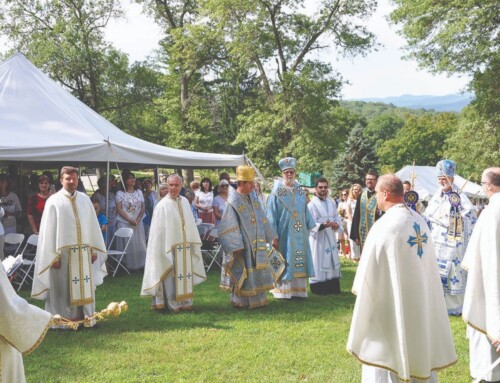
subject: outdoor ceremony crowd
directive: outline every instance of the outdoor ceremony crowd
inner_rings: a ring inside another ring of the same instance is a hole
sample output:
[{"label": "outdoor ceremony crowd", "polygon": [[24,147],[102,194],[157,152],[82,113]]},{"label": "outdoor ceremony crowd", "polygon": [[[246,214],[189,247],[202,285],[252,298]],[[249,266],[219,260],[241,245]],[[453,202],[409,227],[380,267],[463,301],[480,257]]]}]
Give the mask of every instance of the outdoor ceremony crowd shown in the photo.
[{"label": "outdoor ceremony crowd", "polygon": [[[230,303],[236,307],[254,309],[268,304],[268,292],[277,300],[307,299],[309,293],[323,295],[340,294],[341,256],[358,263],[352,289],[356,299],[346,350],[362,363],[362,382],[438,382],[437,372],[458,362],[448,316],[461,316],[467,324],[470,356],[470,375],[478,381],[500,382],[500,189],[500,167],[485,168],[480,183],[490,202],[481,212],[454,182],[456,164],[447,158],[436,164],[436,193],[427,201],[421,201],[413,188],[415,179],[403,180],[392,174],[379,175],[371,170],[366,173],[363,185],[356,183],[335,197],[330,194],[336,187],[323,177],[317,178],[313,192],[297,182],[297,160],[288,156],[278,162],[281,177],[275,180],[269,195],[265,196],[253,166],[237,166],[233,181],[228,173],[221,173],[216,186],[206,177],[186,185],[178,174],[170,174],[157,183],[148,178],[139,179],[129,170],[123,170],[119,178],[100,176],[97,190],[88,198],[78,177],[78,170],[69,166],[62,167],[57,178],[47,172],[22,179],[23,188],[16,187],[16,178],[0,173],[0,259],[4,259],[10,250],[8,235],[14,233],[35,234],[37,244],[33,268],[25,269],[23,263],[0,268],[0,382],[25,382],[22,355],[34,350],[50,328],[68,328],[67,323],[81,323],[88,327],[95,326],[95,292],[108,274],[144,272],[140,295],[151,298],[151,307],[155,312],[172,313],[192,310],[195,286],[207,280],[207,270],[215,263],[221,265],[220,288],[229,293]],[[15,292],[14,287],[21,287],[27,277],[31,284],[31,298],[45,301],[45,310],[30,305]],[[19,197],[13,190],[24,190]]]}]

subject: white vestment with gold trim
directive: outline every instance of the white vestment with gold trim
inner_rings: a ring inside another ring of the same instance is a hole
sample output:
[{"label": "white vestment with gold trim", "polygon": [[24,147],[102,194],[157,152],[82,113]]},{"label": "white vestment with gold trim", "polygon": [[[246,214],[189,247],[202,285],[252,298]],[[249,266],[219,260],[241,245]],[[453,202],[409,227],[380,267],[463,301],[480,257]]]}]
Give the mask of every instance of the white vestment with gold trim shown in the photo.
[{"label": "white vestment with gold trim", "polygon": [[388,370],[395,374],[402,382],[412,379],[431,380],[432,372],[454,364],[457,360],[445,303],[443,295],[430,231],[424,219],[417,213],[401,204],[392,207],[373,225],[368,234],[354,282],[352,292],[357,295],[347,346],[347,350],[363,364]]},{"label": "white vestment with gold trim", "polygon": [[[86,194],[76,191],[73,195],[62,189],[47,200],[41,221],[36,258],[33,283],[31,297],[46,301],[45,309],[53,314],[58,314],[73,321],[83,319],[85,315],[92,315],[95,311],[95,287],[103,283],[103,279],[107,274],[105,264],[107,255],[104,241],[91,200]],[[60,268],[56,269],[51,266],[59,260]],[[92,253],[97,255],[97,259],[93,264],[91,258]]]},{"label": "white vestment with gold trim", "polygon": [[194,286],[206,280],[206,275],[201,252],[201,241],[190,205],[186,198],[181,196],[175,199],[168,195],[156,205],[154,210],[149,235],[144,274],[141,292],[141,296],[153,296],[153,308],[160,309],[167,305],[174,310],[184,307],[190,307],[193,299]]},{"label": "white vestment with gold trim", "polygon": [[8,279],[5,270],[0,263],[0,382],[12,382],[21,383],[25,382],[25,378],[22,355],[26,355],[35,350],[43,339],[50,325],[52,316],[51,314],[35,306],[29,304],[23,299],[17,295]]},{"label": "white vestment with gold trim", "polygon": [[[470,365],[471,374],[475,379],[492,364],[500,355],[496,352],[491,344],[491,340],[500,339],[500,191],[490,197],[489,204],[481,214],[477,222],[471,237],[461,266],[468,271],[468,280],[464,299],[463,318],[468,324],[467,336],[470,342]],[[483,378],[487,381],[500,381],[500,366],[497,366],[489,375]]]}]

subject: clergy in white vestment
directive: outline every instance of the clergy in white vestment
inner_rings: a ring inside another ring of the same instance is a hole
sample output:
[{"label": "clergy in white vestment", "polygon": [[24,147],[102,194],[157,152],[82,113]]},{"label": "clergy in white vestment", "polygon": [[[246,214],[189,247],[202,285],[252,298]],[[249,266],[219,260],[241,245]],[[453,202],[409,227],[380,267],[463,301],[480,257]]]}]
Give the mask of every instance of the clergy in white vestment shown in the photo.
[{"label": "clergy in white vestment", "polygon": [[457,360],[438,271],[430,232],[424,218],[406,206],[403,199],[403,184],[395,175],[383,175],[376,185],[378,207],[386,213],[373,225],[368,235],[352,288],[353,293],[357,295],[347,346],[347,350],[363,364],[362,383],[409,382],[437,382],[437,370],[451,366]]},{"label": "clergy in white vestment", "polygon": [[340,293],[340,279],[341,275],[340,264],[337,245],[337,234],[344,232],[341,219],[338,213],[336,204],[332,199],[328,197],[328,181],[322,177],[316,181],[315,190],[315,195],[307,206],[316,224],[316,225],[310,232],[309,239],[314,267],[314,277],[309,278],[311,293],[323,295],[336,294]]},{"label": "clergy in white vestment", "polygon": [[500,286],[500,167],[486,169],[483,173],[481,183],[489,199],[489,204],[481,214],[474,229],[462,263],[463,268],[468,270],[468,280],[465,294],[462,318],[467,322],[467,335],[469,339],[470,369],[471,376],[476,379],[481,378],[487,381],[500,381],[500,365],[485,375],[489,368],[500,356]]},{"label": "clergy in white vestment", "polygon": [[168,195],[159,201],[154,210],[150,230],[146,256],[146,261],[141,292],[141,296],[152,296],[152,308],[158,311],[167,307],[173,312],[192,309],[194,290],[194,286],[206,280],[206,276],[201,251],[201,241],[188,199],[179,195],[182,185],[182,178],[175,173],[167,177]]},{"label": "clergy in white vestment", "polygon": [[452,160],[447,159],[438,162],[436,166],[438,182],[440,187],[431,199],[424,213],[431,223],[431,232],[434,245],[446,303],[449,315],[459,316],[462,312],[463,302],[467,278],[467,272],[461,268],[461,263],[464,255],[475,223],[477,219],[476,209],[465,194],[460,192],[459,188],[453,183],[456,165]]},{"label": "clergy in white vestment", "polygon": [[12,286],[2,265],[0,263],[0,382],[11,382],[20,383],[25,382],[25,376],[22,356],[30,353],[35,350],[42,341],[51,323],[52,315],[46,311],[29,304],[23,299],[17,295]]},{"label": "clergy in white vestment", "polygon": [[[105,244],[92,202],[86,194],[77,191],[78,181],[77,169],[65,165],[61,170],[60,180],[63,188],[47,200],[41,221],[35,264],[34,277],[31,296],[36,299],[45,300],[45,310],[73,321],[81,320],[95,313],[95,287],[103,283],[103,278],[107,275],[105,263],[107,257]],[[91,321],[90,326],[94,325],[96,321]]]}]

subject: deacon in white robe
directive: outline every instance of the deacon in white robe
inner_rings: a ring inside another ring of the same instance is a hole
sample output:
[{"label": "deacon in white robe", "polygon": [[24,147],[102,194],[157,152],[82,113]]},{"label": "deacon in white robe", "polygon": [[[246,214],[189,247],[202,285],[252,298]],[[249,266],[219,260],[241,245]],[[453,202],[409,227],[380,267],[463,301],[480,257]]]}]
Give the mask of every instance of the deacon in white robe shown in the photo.
[{"label": "deacon in white robe", "polygon": [[[476,209],[465,194],[459,192],[459,188],[453,183],[456,164],[450,160],[442,160],[436,165],[438,182],[440,187],[431,199],[424,214],[431,221],[431,231],[444,293],[449,315],[459,316],[462,312],[463,302],[467,278],[467,272],[461,268],[461,263],[477,218]],[[453,215],[452,201],[458,200],[457,213],[457,220],[452,219],[449,215]]]},{"label": "deacon in white robe", "polygon": [[161,310],[168,306],[171,311],[176,312],[183,310],[191,310],[194,296],[194,286],[206,280],[206,275],[201,252],[201,241],[188,200],[179,195],[182,185],[182,178],[176,174],[172,174],[167,178],[168,190],[167,196],[158,202],[154,210],[150,230],[146,256],[146,261],[141,292],[141,296],[152,296],[152,309]]},{"label": "deacon in white robe", "polygon": [[340,287],[340,280],[341,274],[336,235],[343,232],[343,228],[342,221],[338,213],[336,204],[332,199],[328,197],[328,181],[324,178],[319,178],[316,182],[315,195],[307,206],[316,224],[316,225],[310,232],[309,240],[310,244],[314,269],[314,277],[309,278],[311,292],[319,295],[337,294],[341,292]]},{"label": "deacon in white robe", "polygon": [[42,341],[51,323],[52,315],[49,313],[35,306],[29,304],[23,299],[16,294],[8,278],[3,266],[0,263],[0,382],[10,382],[21,383],[25,382],[25,376],[22,356],[30,353],[35,350]]},{"label": "deacon in white robe", "polygon": [[378,207],[385,213],[373,226],[368,234],[354,282],[352,292],[357,295],[347,346],[347,350],[363,364],[363,383],[408,382],[437,382],[436,371],[452,365],[457,360],[439,276],[430,232],[423,218],[403,203],[403,184],[395,175],[383,175],[376,185]]},{"label": "deacon in white robe", "polygon": [[[489,204],[481,214],[474,229],[461,266],[468,271],[468,280],[464,299],[463,318],[468,324],[467,335],[469,339],[470,369],[471,376],[476,379],[480,377],[487,381],[500,381],[500,365],[484,376],[483,375],[500,356],[496,349],[500,341],[500,167],[486,169],[482,175],[482,185],[489,198]],[[496,344],[495,348],[492,343]]]},{"label": "deacon in white robe", "polygon": [[76,191],[78,180],[76,168],[64,167],[61,170],[61,183],[63,188],[47,200],[41,222],[36,257],[33,283],[31,295],[34,299],[45,300],[45,310],[53,314],[58,314],[75,322],[95,313],[95,287],[103,283],[103,278],[107,275],[105,263],[107,257],[106,248],[94,208],[90,199],[86,194]]}]

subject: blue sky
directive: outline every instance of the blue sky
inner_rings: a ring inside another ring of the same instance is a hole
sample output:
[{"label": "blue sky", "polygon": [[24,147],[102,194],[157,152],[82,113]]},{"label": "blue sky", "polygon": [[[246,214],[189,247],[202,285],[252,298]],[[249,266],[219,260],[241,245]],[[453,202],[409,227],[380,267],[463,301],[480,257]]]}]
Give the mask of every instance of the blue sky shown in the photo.
[{"label": "blue sky", "polygon": [[[379,6],[377,12],[368,22],[369,29],[377,35],[378,41],[383,45],[378,52],[373,52],[365,57],[337,60],[331,51],[326,50],[323,54],[350,84],[343,87],[342,95],[343,99],[398,96],[405,94],[420,95],[444,95],[458,93],[464,90],[468,80],[466,77],[439,75],[432,75],[428,71],[418,68],[416,62],[401,60],[403,53],[401,49],[404,45],[404,40],[397,35],[395,28],[390,26],[385,18],[389,14],[391,7],[388,0],[379,0]],[[126,19],[116,21],[111,19],[106,32],[106,39],[114,44],[118,48],[129,55],[130,62],[143,60],[157,48],[157,44],[161,37],[161,29],[155,25],[153,21],[141,13],[141,6],[126,0],[122,0],[123,6],[127,11]],[[311,3],[315,0],[307,0]]]}]

